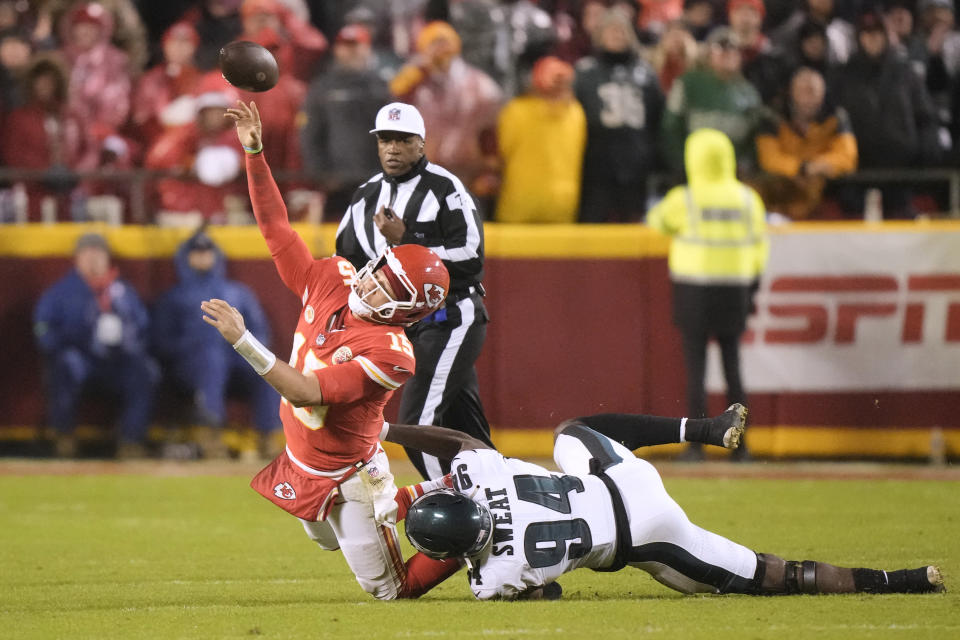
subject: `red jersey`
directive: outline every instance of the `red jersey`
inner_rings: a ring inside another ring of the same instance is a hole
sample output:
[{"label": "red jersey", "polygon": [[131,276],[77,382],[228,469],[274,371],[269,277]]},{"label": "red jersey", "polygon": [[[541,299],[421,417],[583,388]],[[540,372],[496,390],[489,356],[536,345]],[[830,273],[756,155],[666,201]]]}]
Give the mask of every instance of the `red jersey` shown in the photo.
[{"label": "red jersey", "polygon": [[316,470],[336,470],[368,457],[374,452],[384,420],[383,408],[391,396],[414,372],[415,364],[412,346],[401,327],[368,322],[354,317],[347,305],[354,268],[346,259],[337,257],[315,260],[298,234],[290,227],[284,205],[263,154],[247,155],[248,180],[254,212],[282,280],[301,299],[302,307],[294,339],[289,365],[305,373],[312,372],[319,381],[324,405],[297,408],[283,398],[280,413],[288,448],[297,460]]}]

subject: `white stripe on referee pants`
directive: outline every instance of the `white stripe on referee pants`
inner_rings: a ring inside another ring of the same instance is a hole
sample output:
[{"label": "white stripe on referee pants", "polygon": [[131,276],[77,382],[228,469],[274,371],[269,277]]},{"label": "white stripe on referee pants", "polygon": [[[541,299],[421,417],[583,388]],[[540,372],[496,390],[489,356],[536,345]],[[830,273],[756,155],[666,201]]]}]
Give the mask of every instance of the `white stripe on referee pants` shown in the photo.
[{"label": "white stripe on referee pants", "polygon": [[[443,350],[437,363],[419,420],[419,424],[428,425],[434,424],[435,412],[441,401],[451,369],[469,329],[475,321],[475,307],[472,298],[468,297],[458,302],[462,319],[462,324],[452,331],[447,343]],[[438,478],[443,474],[438,457],[422,453],[425,469],[429,478],[433,479]]]}]

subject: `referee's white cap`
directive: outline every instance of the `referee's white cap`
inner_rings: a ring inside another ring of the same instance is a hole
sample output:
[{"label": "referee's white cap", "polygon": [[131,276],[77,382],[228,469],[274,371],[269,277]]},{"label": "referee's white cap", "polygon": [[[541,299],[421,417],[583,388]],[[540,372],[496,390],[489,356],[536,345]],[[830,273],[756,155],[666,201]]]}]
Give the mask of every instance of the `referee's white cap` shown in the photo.
[{"label": "referee's white cap", "polygon": [[376,117],[374,129],[370,130],[371,135],[383,131],[391,131],[415,134],[425,139],[425,127],[423,118],[417,108],[408,104],[396,102],[385,105],[380,109]]}]

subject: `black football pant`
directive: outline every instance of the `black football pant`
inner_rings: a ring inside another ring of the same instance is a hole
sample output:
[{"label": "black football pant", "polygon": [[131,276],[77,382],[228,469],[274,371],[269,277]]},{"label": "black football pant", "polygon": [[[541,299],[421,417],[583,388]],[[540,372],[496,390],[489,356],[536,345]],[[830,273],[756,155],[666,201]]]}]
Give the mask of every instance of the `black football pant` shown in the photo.
[{"label": "black football pant", "polygon": [[[490,437],[490,430],[480,398],[475,364],[485,340],[487,326],[485,312],[477,297],[461,299],[456,305],[461,313],[451,313],[451,318],[440,322],[422,321],[407,329],[407,334],[414,346],[416,361],[416,374],[404,384],[398,419],[398,423],[442,426],[464,432],[493,447]],[[425,479],[439,477],[450,471],[450,462],[411,448],[406,448],[407,455]]]}]

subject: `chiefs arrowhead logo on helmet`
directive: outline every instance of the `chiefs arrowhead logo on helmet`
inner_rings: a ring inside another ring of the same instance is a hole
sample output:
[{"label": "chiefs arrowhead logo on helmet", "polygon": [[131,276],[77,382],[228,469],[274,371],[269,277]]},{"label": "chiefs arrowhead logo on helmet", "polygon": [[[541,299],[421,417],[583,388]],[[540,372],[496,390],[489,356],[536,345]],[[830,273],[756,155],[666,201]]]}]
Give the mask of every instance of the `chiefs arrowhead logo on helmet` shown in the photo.
[{"label": "chiefs arrowhead logo on helmet", "polygon": [[431,283],[426,283],[424,286],[424,293],[426,304],[432,309],[438,307],[445,297],[445,290],[439,285]]},{"label": "chiefs arrowhead logo on helmet", "polygon": [[293,500],[296,498],[296,494],[292,486],[287,482],[278,483],[274,488],[274,493],[278,498],[286,500]]},{"label": "chiefs arrowhead logo on helmet", "polygon": [[[420,245],[406,244],[386,249],[359,271],[351,286],[351,309],[354,313],[378,323],[408,326],[434,312],[444,300],[450,285],[449,274],[441,259],[431,250]],[[367,300],[373,290],[361,292],[360,285],[375,272],[382,272],[390,284],[394,298],[375,306],[370,305]]]}]

